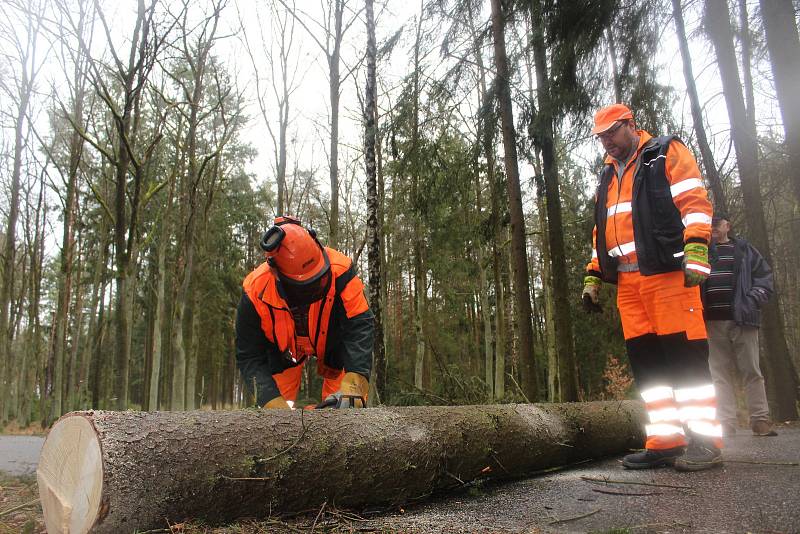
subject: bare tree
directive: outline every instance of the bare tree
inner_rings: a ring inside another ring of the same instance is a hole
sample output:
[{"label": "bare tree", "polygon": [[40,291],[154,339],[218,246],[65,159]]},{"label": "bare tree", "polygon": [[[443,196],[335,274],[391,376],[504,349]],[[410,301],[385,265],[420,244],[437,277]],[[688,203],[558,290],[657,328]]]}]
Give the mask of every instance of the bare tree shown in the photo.
[{"label": "bare tree", "polygon": [[[727,0],[705,0],[705,24],[716,53],[729,118],[741,185],[748,231],[752,242],[768,262],[772,262],[771,248],[769,243],[760,187],[757,134],[754,122],[748,119],[735,54],[729,9]],[[774,405],[773,415],[780,420],[797,420],[798,378],[785,339],[783,319],[778,306],[778,299],[772,299],[763,307],[764,323],[762,329],[768,354],[765,358],[768,392]]]},{"label": "bare tree", "polygon": [[[287,168],[287,140],[290,123],[291,96],[299,88],[302,78],[298,72],[300,65],[299,61],[292,63],[295,52],[295,18],[291,15],[297,10],[293,0],[291,6],[279,11],[275,2],[270,3],[269,24],[263,21],[257,4],[255,10],[261,46],[266,56],[270,71],[269,83],[273,98],[277,105],[277,132],[273,125],[275,121],[270,113],[265,80],[260,71],[253,47],[245,30],[245,22],[240,12],[239,16],[246,51],[250,60],[255,78],[256,94],[260,113],[272,141],[274,151],[277,192],[276,215],[286,214],[289,207],[286,188]],[[265,27],[270,29],[269,38],[264,32]]]},{"label": "bare tree", "polygon": [[378,400],[385,398],[386,388],[386,359],[383,334],[382,295],[381,235],[380,202],[383,196],[378,190],[375,153],[377,133],[376,121],[378,116],[376,70],[377,52],[373,0],[366,0],[367,52],[367,74],[364,111],[365,127],[365,160],[367,180],[367,211],[369,283],[369,303],[375,317],[374,360],[375,378],[374,382]]},{"label": "bare tree", "polygon": [[[285,0],[278,0],[297,20],[325,55],[328,67],[330,107],[330,132],[329,171],[331,192],[329,220],[329,245],[334,248],[338,247],[339,233],[339,178],[338,155],[339,133],[339,107],[342,83],[354,72],[357,65],[353,65],[342,77],[341,70],[341,48],[345,34],[359,18],[361,11],[351,12],[349,18],[345,21],[345,13],[348,9],[348,0],[331,0],[328,10],[322,2],[324,17],[322,22],[314,20],[295,6],[290,7]],[[311,25],[317,26],[318,31],[312,30]],[[321,32],[322,36],[317,35]]]},{"label": "bare tree", "polygon": [[683,67],[684,78],[689,99],[694,129],[702,159],[705,174],[710,184],[713,197],[717,211],[728,211],[728,203],[723,186],[707,136],[703,119],[702,110],[693,72],[691,54],[689,49],[681,4],[681,0],[672,0],[673,14]]},{"label": "bare tree", "polygon": [[[98,133],[93,136],[73,120],[72,127],[114,167],[114,192],[107,213],[113,224],[116,290],[114,311],[115,337],[114,364],[114,386],[117,408],[127,409],[130,356],[130,323],[133,312],[131,297],[138,251],[139,219],[142,207],[162,186],[145,188],[146,163],[162,138],[159,130],[154,131],[147,142],[139,137],[142,118],[141,107],[143,92],[158,55],[171,28],[158,28],[155,17],[158,0],[138,1],[127,60],[121,55],[100,0],[94,0],[94,11],[103,28],[111,61],[109,65],[101,58],[94,57],[89,44],[77,30],[79,24],[70,17],[65,17],[76,37],[82,52],[88,59],[89,81],[93,91],[102,102],[112,118],[115,142],[108,144]],[[106,206],[104,199],[98,199]]]},{"label": "bare tree", "polygon": [[760,0],[761,14],[766,35],[767,43],[775,86],[782,117],[786,143],[788,147],[790,176],[797,202],[800,206],[800,100],[797,96],[800,92],[800,39],[795,17],[796,13],[790,1]]},{"label": "bare tree", "polygon": [[44,2],[25,2],[9,1],[0,22],[0,37],[14,54],[17,62],[10,71],[0,79],[0,88],[13,104],[14,134],[13,160],[9,188],[8,217],[4,228],[5,236],[0,264],[0,424],[6,423],[10,414],[10,386],[13,366],[11,309],[13,305],[13,291],[15,283],[16,250],[17,244],[16,236],[20,205],[20,194],[23,154],[28,149],[25,145],[25,131],[29,124],[28,116],[37,78],[43,65],[43,58],[36,47],[43,24]]}]

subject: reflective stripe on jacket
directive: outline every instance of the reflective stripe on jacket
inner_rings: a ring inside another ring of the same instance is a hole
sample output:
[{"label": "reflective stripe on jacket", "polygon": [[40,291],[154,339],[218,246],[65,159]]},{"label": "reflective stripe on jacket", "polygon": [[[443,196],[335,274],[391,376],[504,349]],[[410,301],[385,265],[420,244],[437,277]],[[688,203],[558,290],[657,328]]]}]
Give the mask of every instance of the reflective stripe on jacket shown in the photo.
[{"label": "reflective stripe on jacket", "polygon": [[592,258],[587,267],[588,273],[616,284],[618,265],[622,264],[638,264],[638,271],[644,276],[680,270],[684,244],[690,242],[708,243],[710,236],[712,209],[695,160],[687,147],[675,136],[653,137],[641,129],[638,149],[619,177],[619,162],[607,156],[596,195]]}]

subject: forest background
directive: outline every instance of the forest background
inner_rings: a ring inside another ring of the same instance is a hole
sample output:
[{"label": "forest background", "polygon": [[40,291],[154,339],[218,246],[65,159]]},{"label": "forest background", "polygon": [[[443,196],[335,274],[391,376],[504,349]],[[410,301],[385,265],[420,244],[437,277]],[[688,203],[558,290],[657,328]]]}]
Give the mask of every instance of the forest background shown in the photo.
[{"label": "forest background", "polygon": [[[293,213],[317,230],[323,242],[352,256],[365,282],[378,325],[371,401],[387,404],[445,404],[589,400],[633,395],[612,287],[603,287],[603,314],[589,317],[579,307],[582,273],[590,255],[593,197],[603,150],[589,134],[593,110],[614,101],[631,105],[641,127],[654,134],[676,133],[695,153],[717,210],[730,214],[736,232],[754,243],[775,268],[777,295],[764,310],[762,360],[774,417],[797,419],[800,318],[800,44],[797,28],[798,3],[787,0],[600,0],[466,0],[374,1],[220,0],[2,0],[0,31],[0,424],[47,424],[74,409],[217,409],[251,406],[254,401],[235,366],[233,325],[243,277],[264,259],[257,242],[276,214]],[[314,402],[320,383],[310,366],[303,379],[300,402]]]}]

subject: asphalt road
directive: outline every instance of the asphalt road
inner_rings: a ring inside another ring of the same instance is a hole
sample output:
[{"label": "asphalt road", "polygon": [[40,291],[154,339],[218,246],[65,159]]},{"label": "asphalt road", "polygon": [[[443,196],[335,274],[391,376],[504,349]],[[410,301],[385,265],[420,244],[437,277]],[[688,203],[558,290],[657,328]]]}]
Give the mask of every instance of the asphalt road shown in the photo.
[{"label": "asphalt road", "polygon": [[[755,437],[743,429],[736,437],[727,440],[724,454],[727,462],[723,467],[700,473],[680,473],[671,468],[632,472],[621,467],[620,457],[587,464],[547,475],[481,488],[477,494],[442,499],[406,509],[401,513],[381,517],[381,524],[403,532],[476,533],[599,532],[786,533],[800,533],[800,427],[778,429],[780,433],[778,437]],[[610,481],[634,482],[654,485],[623,484]],[[587,478],[605,480],[609,483],[592,481]]]},{"label": "asphalt road", "polygon": [[0,435],[0,473],[15,476],[33,474],[36,468],[40,452],[44,442],[44,438],[37,436]]}]

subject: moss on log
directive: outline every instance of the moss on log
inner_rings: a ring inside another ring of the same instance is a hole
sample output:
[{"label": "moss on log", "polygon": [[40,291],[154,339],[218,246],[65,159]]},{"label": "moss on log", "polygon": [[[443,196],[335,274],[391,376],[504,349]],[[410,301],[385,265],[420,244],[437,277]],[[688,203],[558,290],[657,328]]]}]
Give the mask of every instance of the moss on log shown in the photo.
[{"label": "moss on log", "polygon": [[228,412],[75,412],[65,415],[54,426],[45,443],[37,473],[48,532],[129,532],[163,527],[169,522],[197,519],[212,524],[318,509],[323,503],[351,509],[400,504],[480,478],[509,479],[547,468],[610,455],[641,445],[644,411],[639,403],[626,402],[440,407],[393,407],[358,410],[282,411],[247,410]]}]

